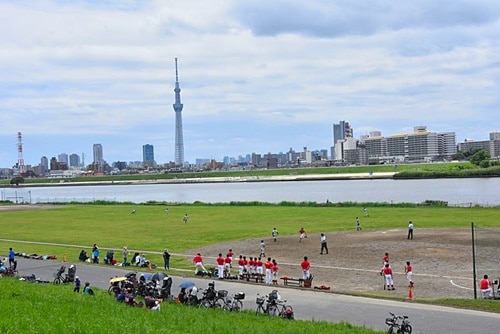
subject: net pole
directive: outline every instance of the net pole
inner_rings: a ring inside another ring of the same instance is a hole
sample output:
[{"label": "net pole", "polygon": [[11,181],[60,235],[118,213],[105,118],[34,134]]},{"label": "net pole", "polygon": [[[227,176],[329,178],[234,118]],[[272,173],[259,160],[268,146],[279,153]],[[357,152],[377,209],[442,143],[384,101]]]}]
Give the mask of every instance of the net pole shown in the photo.
[{"label": "net pole", "polygon": [[475,223],[471,222],[471,226],[472,244],[472,256],[473,276],[473,283],[474,299],[477,299],[477,285],[476,280],[477,276],[476,271],[476,264],[475,245],[475,241],[474,224]]}]

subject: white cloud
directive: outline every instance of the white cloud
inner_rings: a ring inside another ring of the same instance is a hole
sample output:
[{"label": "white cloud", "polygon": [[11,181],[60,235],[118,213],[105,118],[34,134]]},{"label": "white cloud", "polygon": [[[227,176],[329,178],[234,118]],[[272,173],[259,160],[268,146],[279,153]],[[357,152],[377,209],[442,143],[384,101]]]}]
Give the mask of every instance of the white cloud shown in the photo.
[{"label": "white cloud", "polygon": [[[25,162],[37,165],[40,156],[83,151],[90,157],[93,142],[103,142],[106,160],[141,160],[140,149],[146,142],[154,145],[158,162],[173,161],[174,113],[174,58],[179,57],[179,75],[182,92],[185,151],[186,158],[234,156],[254,152],[261,153],[286,151],[291,147],[298,151],[305,146],[311,149],[329,148],[332,140],[332,124],[342,120],[350,121],[357,136],[377,129],[388,135],[423,124],[433,131],[456,131],[458,138],[486,139],[488,132],[500,130],[498,118],[500,65],[497,33],[500,29],[500,5],[490,1],[456,1],[452,7],[429,1],[396,2],[392,1],[221,1],[216,4],[205,1],[40,1],[2,1],[0,4],[0,85],[0,114],[4,138],[14,138],[19,130],[25,137]],[[17,150],[10,140],[0,140],[0,160],[3,166],[12,166],[17,159]]]}]

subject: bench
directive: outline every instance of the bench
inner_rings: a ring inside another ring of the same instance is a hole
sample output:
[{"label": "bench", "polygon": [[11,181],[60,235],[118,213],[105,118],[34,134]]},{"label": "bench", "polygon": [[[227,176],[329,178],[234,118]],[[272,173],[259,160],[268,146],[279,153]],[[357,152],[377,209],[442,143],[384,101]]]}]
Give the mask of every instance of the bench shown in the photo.
[{"label": "bench", "polygon": [[304,280],[301,278],[294,278],[286,276],[281,277],[281,278],[283,281],[283,283],[285,286],[290,285],[295,285],[300,287],[304,286],[303,285]]}]

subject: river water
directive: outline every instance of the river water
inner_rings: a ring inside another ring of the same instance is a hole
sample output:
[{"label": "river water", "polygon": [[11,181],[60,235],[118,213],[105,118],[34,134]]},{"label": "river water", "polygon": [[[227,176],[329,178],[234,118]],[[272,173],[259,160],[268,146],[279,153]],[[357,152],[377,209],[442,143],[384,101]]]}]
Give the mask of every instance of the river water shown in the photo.
[{"label": "river water", "polygon": [[427,200],[447,201],[449,205],[460,206],[478,205],[487,206],[500,206],[500,178],[469,178],[467,179],[442,179],[408,180],[377,179],[345,180],[254,182],[216,183],[107,185],[89,186],[61,186],[10,188],[3,188],[0,193],[2,200],[33,203],[78,201],[85,202],[100,200],[139,203],[154,201],[173,203],[192,203],[196,201],[208,203],[215,203],[235,201],[254,201],[276,203],[284,201],[299,202],[354,202],[421,203]]}]

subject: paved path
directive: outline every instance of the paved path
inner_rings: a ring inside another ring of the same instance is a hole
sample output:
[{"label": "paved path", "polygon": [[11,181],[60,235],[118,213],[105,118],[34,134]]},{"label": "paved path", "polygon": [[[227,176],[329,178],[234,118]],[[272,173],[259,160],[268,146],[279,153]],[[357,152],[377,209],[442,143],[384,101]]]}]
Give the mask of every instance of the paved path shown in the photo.
[{"label": "paved path", "polygon": [[[279,289],[280,293],[293,307],[297,319],[312,320],[322,320],[334,322],[342,321],[361,326],[382,330],[387,329],[384,320],[390,312],[409,316],[414,329],[413,333],[436,333],[453,334],[462,333],[466,334],[473,333],[489,334],[498,333],[500,329],[500,314],[458,309],[408,302],[401,302],[349,296],[304,289],[285,288],[280,285]],[[109,285],[109,278],[119,276],[136,268],[132,267],[126,269],[104,265],[95,265],[76,263],[77,269],[77,274],[83,282],[89,281],[92,286],[107,289]],[[252,284],[235,281],[216,281],[216,289],[227,289],[231,294],[241,291],[246,293],[244,304],[244,309],[255,309],[255,299],[258,294],[268,294],[273,288],[260,284]],[[43,280],[53,280],[53,275],[63,263],[53,260],[43,261],[18,258],[18,267],[21,277],[33,274]],[[190,280],[194,282],[201,288],[206,288],[211,279],[204,279],[182,278],[182,276],[172,276],[173,280],[172,294],[178,294],[178,285],[184,280]],[[171,275],[183,275],[178,271],[172,271]],[[69,262],[64,265],[69,266]]]}]

